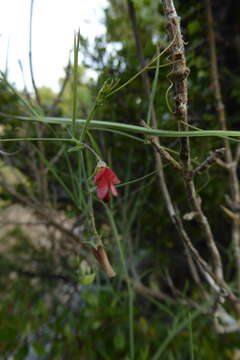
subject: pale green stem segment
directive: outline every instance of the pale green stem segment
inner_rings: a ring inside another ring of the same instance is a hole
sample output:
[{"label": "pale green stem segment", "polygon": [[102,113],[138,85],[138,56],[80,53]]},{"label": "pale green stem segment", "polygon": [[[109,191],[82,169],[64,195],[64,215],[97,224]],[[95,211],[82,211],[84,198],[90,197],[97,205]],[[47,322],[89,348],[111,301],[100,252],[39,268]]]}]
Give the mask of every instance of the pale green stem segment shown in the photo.
[{"label": "pale green stem segment", "polygon": [[[92,120],[89,124],[89,128],[97,130],[119,130],[125,132],[140,134],[151,136],[178,138],[183,137],[219,137],[226,136],[230,138],[233,137],[240,138],[240,131],[232,130],[225,131],[223,130],[203,130],[183,131],[165,130],[149,128],[133,125],[123,123],[103,121],[97,120]],[[34,117],[29,117],[13,116],[20,120],[37,121],[45,123],[53,124],[66,125],[71,125],[73,119],[69,118],[41,117],[41,116]],[[76,124],[83,127],[87,120],[81,119],[76,119]],[[240,141],[235,139],[228,139],[233,140]]]},{"label": "pale green stem segment", "polygon": [[0,142],[11,142],[28,141],[53,141],[66,142],[70,142],[75,144],[76,142],[76,140],[67,138],[0,138]]},{"label": "pale green stem segment", "polygon": [[158,60],[161,56],[167,52],[170,47],[171,47],[175,40],[175,35],[174,38],[171,42],[162,52],[157,54],[148,64],[132,77],[127,81],[126,82],[110,92],[109,93],[106,97],[108,97],[116,93],[126,86],[128,85],[137,78],[140,74],[149,69],[154,62]]},{"label": "pale green stem segment", "polygon": [[107,205],[103,203],[107,213],[113,232],[114,237],[116,241],[119,253],[123,271],[124,275],[127,285],[128,290],[129,310],[129,327],[130,349],[130,360],[134,360],[135,357],[134,340],[134,294],[131,283],[125,259],[124,252],[120,237],[117,228],[114,218],[111,211]]},{"label": "pale green stem segment", "polygon": [[90,123],[94,118],[97,107],[103,104],[107,96],[112,90],[114,88],[117,86],[118,82],[115,82],[111,80],[112,81],[105,81],[98,93],[95,101],[92,107],[85,123],[84,123],[80,137],[80,141],[82,142],[86,134],[89,127]]},{"label": "pale green stem segment", "polygon": [[72,132],[74,137],[76,137],[76,122],[77,102],[77,96],[78,90],[77,92],[78,73],[78,57],[80,42],[80,33],[78,30],[78,33],[74,35],[74,59],[73,78],[73,103],[72,122]]},{"label": "pale green stem segment", "polygon": [[87,119],[83,125],[82,131],[80,137],[80,142],[83,141],[84,138],[88,128],[90,127],[90,123],[92,119],[93,120],[96,110],[97,106],[97,103],[95,102],[89,114]]},{"label": "pale green stem segment", "polygon": [[[151,122],[151,117],[153,109],[154,101],[155,98],[158,81],[160,64],[160,56],[157,60],[157,64],[155,74],[154,79],[150,96],[149,103],[148,111],[147,116],[147,120],[146,122],[149,127]],[[159,54],[159,49],[157,46],[157,48]]]},{"label": "pale green stem segment", "polygon": [[152,360],[157,360],[161,359],[161,356],[164,352],[173,339],[185,328],[188,326],[190,320],[191,322],[195,319],[202,314],[204,308],[206,308],[205,306],[200,309],[195,310],[192,314],[187,317],[182,321],[177,324],[175,324],[175,327],[171,330],[170,330],[168,335],[165,339],[160,345],[154,356],[153,355]]}]

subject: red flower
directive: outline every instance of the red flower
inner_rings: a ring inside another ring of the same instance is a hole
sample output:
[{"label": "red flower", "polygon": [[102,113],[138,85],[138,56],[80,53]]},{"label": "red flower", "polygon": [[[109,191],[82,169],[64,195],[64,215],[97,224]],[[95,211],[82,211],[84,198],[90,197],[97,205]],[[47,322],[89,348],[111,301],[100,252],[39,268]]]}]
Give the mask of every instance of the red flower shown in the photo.
[{"label": "red flower", "polygon": [[105,167],[100,166],[102,167],[97,167],[97,172],[94,178],[94,181],[97,187],[97,195],[99,199],[105,201],[103,202],[108,202],[110,198],[110,191],[114,196],[118,196],[118,193],[115,187],[115,185],[120,183],[120,181],[114,172],[109,168],[104,166]]}]

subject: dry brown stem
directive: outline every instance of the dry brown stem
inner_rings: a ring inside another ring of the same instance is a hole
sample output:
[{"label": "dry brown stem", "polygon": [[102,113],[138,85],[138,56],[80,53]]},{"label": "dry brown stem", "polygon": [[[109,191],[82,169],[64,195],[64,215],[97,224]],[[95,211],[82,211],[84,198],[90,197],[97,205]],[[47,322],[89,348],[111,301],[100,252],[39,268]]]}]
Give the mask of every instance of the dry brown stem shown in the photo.
[{"label": "dry brown stem", "polygon": [[[152,142],[155,160],[155,165],[157,172],[159,180],[159,184],[160,190],[164,199],[170,218],[175,228],[182,238],[187,235],[182,225],[181,228],[176,220],[176,215],[172,200],[168,188],[162,162],[162,158],[164,158],[171,163],[173,167],[177,168],[178,170],[182,169],[181,165],[162,147],[158,137],[151,137],[150,141]],[[132,0],[127,0],[128,5],[128,9],[134,36],[136,44],[137,52],[141,68],[144,68],[145,64],[143,49],[139,32],[138,33],[137,22],[134,6]],[[150,83],[149,78],[147,72],[142,72],[142,78],[146,97],[149,101],[150,97]],[[157,128],[157,122],[155,110],[153,105],[152,112],[152,127]],[[197,274],[192,274],[195,279]],[[146,126],[145,122],[143,126]]]},{"label": "dry brown stem", "polygon": [[[207,19],[207,23],[208,39],[210,60],[211,70],[212,82],[216,104],[216,108],[220,125],[223,130],[227,130],[227,124],[226,113],[222,95],[221,87],[219,77],[219,72],[216,51],[216,44],[214,28],[214,21],[212,11],[211,0],[205,0],[206,13]],[[230,191],[233,203],[235,207],[238,207],[240,203],[240,194],[239,183],[237,173],[237,165],[239,161],[240,155],[240,147],[238,144],[235,159],[234,158],[229,141],[225,139],[224,141],[224,145],[226,149],[225,154],[225,160],[226,168],[229,174],[230,184]],[[233,220],[232,229],[232,240],[234,251],[237,274],[238,289],[240,290],[240,230],[239,225]]]},{"label": "dry brown stem", "polygon": [[[173,85],[173,97],[175,105],[175,112],[177,120],[179,120],[179,128],[187,130],[188,120],[188,108],[187,110],[188,100],[187,77],[189,73],[189,70],[186,65],[184,43],[181,32],[180,23],[180,19],[177,14],[172,0],[163,0],[163,5],[164,11],[167,21],[167,28],[170,41],[174,41],[170,49],[170,56],[173,63],[171,72],[169,75]],[[214,269],[214,273],[219,280],[223,278],[223,269],[220,255],[216,245],[210,225],[207,218],[204,213],[201,204],[201,199],[197,193],[193,179],[191,175],[191,163],[190,144],[188,138],[181,138],[181,150],[180,157],[183,165],[184,181],[186,189],[192,210],[196,213],[196,219],[201,228],[203,234],[206,240],[212,259]]]},{"label": "dry brown stem", "polygon": [[[179,120],[182,120],[186,123],[188,122],[187,107],[187,76],[189,71],[186,65],[184,50],[184,45],[180,30],[180,22],[172,2],[169,3],[165,1],[164,6],[166,11],[167,19],[170,15],[171,20],[168,26],[170,34],[170,41],[174,41],[172,48],[172,55],[173,69],[170,75],[173,82],[174,94],[177,115]],[[156,164],[156,168],[158,172],[160,188],[164,198],[171,220],[180,236],[186,244],[191,244],[190,257],[198,254],[197,259],[202,261],[205,267],[207,267],[209,272],[211,271],[207,264],[200,256],[192,244],[182,224],[178,221],[170,194],[168,189],[162,164],[162,157],[171,163],[178,170],[182,170],[182,166],[172,158],[170,154],[163,149],[158,138],[152,137],[151,141],[153,145]],[[221,259],[216,250],[212,235],[207,222],[199,207],[196,196],[195,188],[191,186],[193,182],[188,176],[190,183],[187,182],[189,189],[195,194],[191,197],[196,201],[194,204],[198,219],[200,211],[200,217],[199,222],[204,225],[205,232],[210,239],[208,242],[214,259],[216,259],[216,268],[221,270]],[[144,56],[141,41],[137,27],[137,22],[134,7],[132,1],[128,0],[128,8],[136,44],[139,59],[141,67],[145,66]],[[187,175],[191,170],[191,165],[189,139],[185,138],[181,140],[181,159],[183,166],[183,170]],[[148,75],[145,71],[142,77],[144,85],[145,92],[147,99],[150,99],[150,84]],[[157,128],[157,121],[153,107],[152,116],[152,126]],[[194,279],[197,279],[196,271],[192,274]],[[179,121],[179,126],[186,127]],[[190,267],[191,273],[194,267]]]},{"label": "dry brown stem", "polygon": [[[148,140],[150,140],[153,146],[153,150],[155,159],[155,165],[157,172],[159,180],[159,186],[161,193],[163,197],[171,220],[174,226],[181,237],[184,237],[186,233],[183,228],[184,234],[182,231],[183,226],[180,228],[176,219],[176,215],[172,200],[168,188],[165,174],[162,162],[163,158],[169,162],[170,162],[173,167],[179,170],[183,169],[180,164],[162,147],[160,141],[158,137],[152,137]],[[141,68],[144,68],[145,62],[142,44],[140,36],[138,29],[136,15],[134,5],[132,0],[127,0],[129,16],[131,21],[139,61]],[[144,286],[138,278],[134,286],[137,291],[145,295],[152,296],[161,300],[172,301],[170,297],[164,293],[160,291],[156,291]],[[147,72],[142,72],[142,79],[146,98],[150,101],[150,81]],[[152,110],[152,127],[157,128],[157,122],[156,113],[153,105]],[[189,269],[191,270],[195,269],[194,275],[193,273],[192,275],[195,280],[197,276],[196,274],[197,270],[195,268],[193,263],[193,267]],[[143,126],[147,126],[144,122]],[[189,254],[190,258],[192,256]]]},{"label": "dry brown stem", "polygon": [[92,248],[92,252],[99,264],[108,277],[111,278],[116,276],[116,274],[112,267],[112,266],[109,261],[108,256],[106,252],[104,247],[102,245],[98,245],[96,248]]},{"label": "dry brown stem", "polygon": [[216,149],[216,150],[212,152],[211,151],[208,157],[198,166],[194,169],[192,173],[193,175],[194,176],[208,170],[211,166],[224,156],[225,150],[225,148]]},{"label": "dry brown stem", "polygon": [[[186,65],[184,42],[183,41],[180,26],[180,19],[177,14],[175,8],[174,4],[172,0],[164,1],[163,2],[164,11],[167,21],[167,28],[168,34],[170,41],[173,41],[173,44],[170,48],[170,56],[172,63],[172,70],[168,76],[171,81],[173,85],[173,97],[175,105],[175,110],[176,118],[179,122],[179,128],[182,130],[186,130],[188,126],[180,122],[182,121],[187,124],[188,122],[188,109],[187,111],[188,100],[187,77],[190,71]],[[191,161],[189,139],[187,137],[180,140],[181,145],[181,149],[180,158],[183,164],[184,169],[187,171],[191,171]]]},{"label": "dry brown stem", "polygon": [[[182,167],[179,162],[175,160],[163,146],[161,146],[158,138],[154,136],[149,136],[148,138],[151,143],[156,151],[160,154],[159,155],[172,165],[172,167],[180,171],[182,170]],[[148,128],[148,126],[142,119],[141,123],[144,127]]]}]

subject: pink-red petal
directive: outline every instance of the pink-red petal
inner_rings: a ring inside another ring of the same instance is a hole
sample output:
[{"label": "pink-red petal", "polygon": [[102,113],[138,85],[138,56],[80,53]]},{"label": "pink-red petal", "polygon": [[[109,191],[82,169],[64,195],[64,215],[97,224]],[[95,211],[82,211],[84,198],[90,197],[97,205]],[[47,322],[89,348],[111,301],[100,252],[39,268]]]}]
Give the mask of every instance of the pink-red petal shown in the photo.
[{"label": "pink-red petal", "polygon": [[101,178],[103,179],[98,180],[97,185],[97,195],[99,199],[103,200],[108,193],[109,191],[109,185],[105,178]]},{"label": "pink-red petal", "polygon": [[97,172],[94,178],[94,182],[96,183],[103,177],[105,177],[105,175],[107,168],[100,168]]},{"label": "pink-red petal", "polygon": [[97,194],[98,198],[106,202],[109,201],[110,197],[110,191],[114,196],[118,196],[118,193],[114,185],[118,184],[121,182],[120,181],[116,175],[111,169],[106,167],[101,167],[103,168],[98,168],[98,170],[94,178],[94,181],[97,187]]},{"label": "pink-red petal", "polygon": [[118,193],[113,183],[111,183],[110,186],[111,191],[114,196],[118,196]]},{"label": "pink-red petal", "polygon": [[111,169],[107,168],[105,173],[104,174],[105,178],[106,177],[110,183],[119,184],[120,182],[120,181],[116,175]]}]

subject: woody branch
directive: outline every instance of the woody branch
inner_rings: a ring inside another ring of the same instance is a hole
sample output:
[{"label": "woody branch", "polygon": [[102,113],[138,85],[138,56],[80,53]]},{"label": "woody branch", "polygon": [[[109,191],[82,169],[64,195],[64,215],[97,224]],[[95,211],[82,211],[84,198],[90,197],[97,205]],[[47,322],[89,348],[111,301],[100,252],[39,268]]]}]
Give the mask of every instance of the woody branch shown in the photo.
[{"label": "woody branch", "polygon": [[[163,7],[167,22],[167,28],[170,41],[174,41],[170,49],[170,55],[173,63],[171,72],[169,76],[173,84],[173,98],[175,106],[175,112],[178,123],[179,129],[183,130],[187,130],[188,118],[188,98],[187,77],[189,73],[189,70],[186,65],[184,43],[181,32],[180,23],[180,19],[177,14],[172,0],[163,0]],[[201,203],[202,203],[201,199],[196,190],[194,181],[191,172],[192,168],[189,138],[181,138],[181,152],[180,157],[183,168],[183,178],[189,201],[192,209],[196,214],[196,219],[206,240],[210,252],[213,265],[214,273],[217,279],[221,281],[223,280],[223,269],[220,254],[216,245],[212,231],[208,220],[203,211]]]}]

